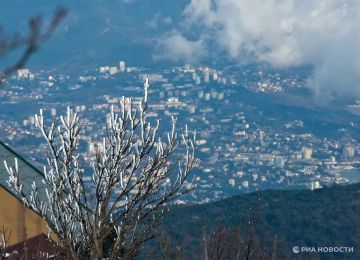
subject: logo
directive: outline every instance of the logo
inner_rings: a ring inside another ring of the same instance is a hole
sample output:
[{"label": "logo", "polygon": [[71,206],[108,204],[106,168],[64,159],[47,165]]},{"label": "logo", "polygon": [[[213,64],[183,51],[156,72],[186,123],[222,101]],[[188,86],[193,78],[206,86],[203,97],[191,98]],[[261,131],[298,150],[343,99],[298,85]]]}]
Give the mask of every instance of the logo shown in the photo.
[{"label": "logo", "polygon": [[303,253],[353,253],[354,251],[354,247],[342,246],[338,247],[340,246],[331,247],[325,246],[312,247],[314,246],[303,246],[301,247],[297,246],[293,246],[292,250],[294,254]]},{"label": "logo", "polygon": [[296,254],[300,252],[300,250],[299,246],[294,246],[293,248],[293,252]]}]

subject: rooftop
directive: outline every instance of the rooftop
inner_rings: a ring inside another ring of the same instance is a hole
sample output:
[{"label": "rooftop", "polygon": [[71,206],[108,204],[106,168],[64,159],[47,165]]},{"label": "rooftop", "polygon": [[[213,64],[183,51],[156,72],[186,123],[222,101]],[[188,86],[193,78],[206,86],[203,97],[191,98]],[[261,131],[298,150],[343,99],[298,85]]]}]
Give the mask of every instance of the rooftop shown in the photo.
[{"label": "rooftop", "polygon": [[[43,181],[45,177],[44,177],[43,173],[36,168],[30,163],[12,149],[7,145],[0,141],[0,186],[7,190],[15,196],[19,198],[15,191],[12,189],[8,183],[9,176],[6,170],[4,165],[4,161],[6,161],[9,167],[13,167],[15,163],[13,162],[16,157],[18,161],[20,180],[23,185],[25,194],[29,193],[31,190],[31,185],[35,180],[36,186],[40,189],[38,190],[44,189],[44,185]],[[40,195],[46,195],[39,191]]]}]

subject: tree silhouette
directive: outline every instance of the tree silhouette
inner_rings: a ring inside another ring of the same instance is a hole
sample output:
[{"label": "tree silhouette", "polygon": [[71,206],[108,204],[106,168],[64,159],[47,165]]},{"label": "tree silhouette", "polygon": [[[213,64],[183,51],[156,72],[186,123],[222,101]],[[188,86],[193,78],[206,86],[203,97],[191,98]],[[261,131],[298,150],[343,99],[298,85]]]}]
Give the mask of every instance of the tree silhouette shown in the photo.
[{"label": "tree silhouette", "polygon": [[48,26],[44,26],[42,16],[35,16],[29,19],[28,23],[29,27],[29,33],[25,36],[18,32],[16,32],[11,36],[6,35],[3,26],[0,25],[0,59],[2,59],[7,55],[13,52],[18,50],[22,51],[21,55],[17,60],[12,63],[8,65],[0,71],[0,84],[4,82],[7,77],[18,70],[24,67],[32,55],[39,49],[41,45],[51,37],[55,30],[62,21],[67,14],[67,10],[63,7],[58,7],[55,11],[50,22]]}]

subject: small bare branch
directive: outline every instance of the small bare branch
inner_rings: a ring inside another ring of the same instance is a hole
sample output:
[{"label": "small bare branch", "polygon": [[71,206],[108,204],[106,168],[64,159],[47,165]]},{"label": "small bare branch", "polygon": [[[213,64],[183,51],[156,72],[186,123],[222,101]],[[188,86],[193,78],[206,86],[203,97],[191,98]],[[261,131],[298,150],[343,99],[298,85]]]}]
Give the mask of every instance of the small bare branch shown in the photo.
[{"label": "small bare branch", "polygon": [[0,27],[0,58],[14,51],[24,47],[24,50],[17,61],[3,69],[0,73],[0,84],[11,74],[25,66],[31,56],[38,50],[41,45],[51,37],[55,30],[62,21],[67,14],[67,10],[63,7],[60,7],[55,11],[49,26],[43,30],[42,18],[39,16],[34,17],[29,20],[29,33],[27,37],[22,37],[19,33],[15,33],[12,37],[6,37],[3,33],[2,27]]}]

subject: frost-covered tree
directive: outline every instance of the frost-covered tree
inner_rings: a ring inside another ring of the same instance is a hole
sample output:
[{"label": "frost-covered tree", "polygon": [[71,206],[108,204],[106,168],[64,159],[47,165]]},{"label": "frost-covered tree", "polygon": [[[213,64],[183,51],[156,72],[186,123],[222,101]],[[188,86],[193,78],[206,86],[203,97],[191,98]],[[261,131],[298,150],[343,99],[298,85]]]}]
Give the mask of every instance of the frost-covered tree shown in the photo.
[{"label": "frost-covered tree", "polygon": [[[118,108],[112,106],[101,150],[97,149],[95,161],[89,162],[93,173],[88,173],[83,166],[87,163],[77,151],[82,128],[80,117],[69,107],[65,117],[61,116],[59,125],[53,124],[49,127],[45,126],[43,112],[35,116],[37,125],[45,138],[49,148],[48,166],[44,167],[44,185],[43,191],[35,181],[28,191],[23,187],[17,162],[11,167],[5,162],[6,168],[9,174],[9,184],[21,197],[25,205],[33,209],[47,221],[50,233],[55,234],[68,259],[128,259],[137,255],[145,242],[154,237],[160,220],[167,210],[166,206],[191,189],[193,185],[193,179],[189,179],[189,173],[196,163],[195,150],[195,132],[189,132],[186,125],[182,134],[178,133],[176,126],[176,119],[172,118],[171,130],[162,139],[159,133],[159,121],[154,124],[150,123],[147,117],[148,105],[148,80],[144,83],[145,95],[141,102],[136,106],[132,100],[123,97]],[[92,185],[84,184],[84,176],[92,176]]]}]

